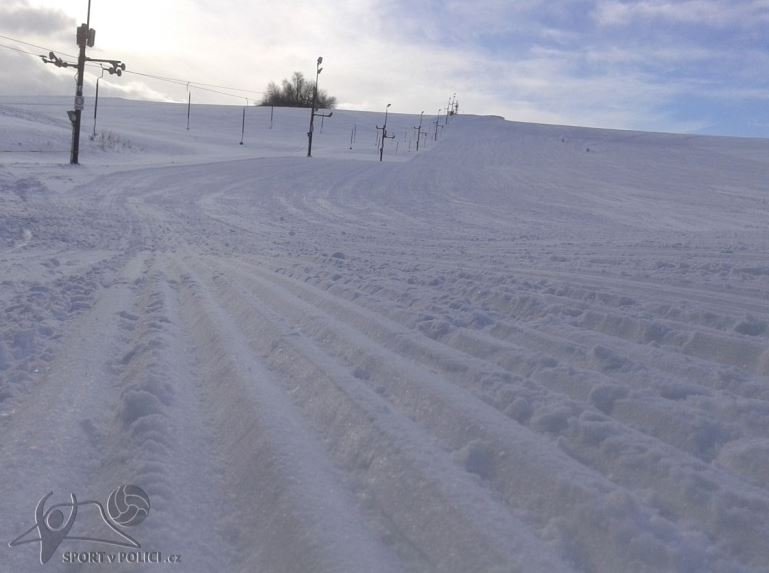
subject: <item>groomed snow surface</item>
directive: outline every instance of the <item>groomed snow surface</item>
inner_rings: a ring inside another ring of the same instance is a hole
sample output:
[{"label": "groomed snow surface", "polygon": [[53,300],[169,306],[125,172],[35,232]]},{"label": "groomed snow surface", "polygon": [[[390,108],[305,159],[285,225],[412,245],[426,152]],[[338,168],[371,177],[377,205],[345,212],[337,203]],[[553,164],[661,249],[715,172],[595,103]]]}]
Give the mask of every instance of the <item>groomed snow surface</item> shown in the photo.
[{"label": "groomed snow surface", "polygon": [[[769,572],[769,141],[594,130],[514,123],[491,117],[459,116],[426,140],[415,153],[415,116],[390,114],[384,163],[378,163],[375,126],[384,115],[339,111],[316,127],[313,159],[305,158],[308,110],[276,109],[270,130],[270,108],[248,108],[245,144],[240,146],[240,108],[195,106],[186,131],[186,106],[102,100],[97,137],[91,142],[91,109],[84,113],[81,167],[68,166],[70,99],[4,98],[0,108],[0,571],[368,572]],[[92,542],[65,540],[50,563],[40,566],[38,543],[9,548],[7,543],[33,525],[35,503],[51,490],[56,503],[105,497],[124,482],[145,488],[153,504],[147,520],[130,530],[144,550],[183,555],[179,566],[64,565],[62,552],[110,550]]]}]

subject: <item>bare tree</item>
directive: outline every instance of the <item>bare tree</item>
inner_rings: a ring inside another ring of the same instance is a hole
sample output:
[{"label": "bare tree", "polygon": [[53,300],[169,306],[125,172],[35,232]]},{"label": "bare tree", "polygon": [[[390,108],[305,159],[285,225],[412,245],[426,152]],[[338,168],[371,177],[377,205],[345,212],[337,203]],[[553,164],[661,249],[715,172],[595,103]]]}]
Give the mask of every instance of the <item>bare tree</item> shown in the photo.
[{"label": "bare tree", "polygon": [[[291,78],[283,80],[280,87],[272,81],[268,86],[266,92],[262,100],[262,105],[288,107],[304,107],[308,108],[312,106],[313,94],[315,87],[315,83],[307,80],[301,72],[294,72]],[[330,109],[336,107],[336,98],[328,95],[323,89],[318,90],[317,101],[317,107]]]}]

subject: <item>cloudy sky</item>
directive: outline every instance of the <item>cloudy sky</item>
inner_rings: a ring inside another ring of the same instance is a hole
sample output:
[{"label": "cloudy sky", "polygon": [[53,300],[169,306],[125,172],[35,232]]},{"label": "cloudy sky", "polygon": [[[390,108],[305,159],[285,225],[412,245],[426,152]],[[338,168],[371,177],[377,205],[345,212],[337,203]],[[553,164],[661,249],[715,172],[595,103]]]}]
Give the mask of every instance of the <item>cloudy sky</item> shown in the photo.
[{"label": "cloudy sky", "polygon": [[[132,71],[218,86],[258,91],[298,70],[312,76],[317,55],[325,59],[319,86],[338,98],[341,108],[380,110],[389,102],[394,112],[434,113],[456,91],[461,112],[500,115],[513,120],[647,130],[769,137],[769,0],[327,0],[282,0],[278,3],[250,0],[93,0],[91,25],[98,32],[89,56],[122,59]],[[75,91],[72,70],[62,71],[8,47],[39,53],[43,50],[13,41],[18,40],[70,54],[75,54],[74,29],[86,16],[87,0],[1,0],[0,19],[0,95],[70,94]],[[106,80],[110,95],[186,101],[187,86],[129,74]],[[203,90],[205,86],[192,85],[193,102],[241,104],[244,100]],[[260,94],[213,88],[257,100]],[[94,75],[85,94],[93,94]]]}]

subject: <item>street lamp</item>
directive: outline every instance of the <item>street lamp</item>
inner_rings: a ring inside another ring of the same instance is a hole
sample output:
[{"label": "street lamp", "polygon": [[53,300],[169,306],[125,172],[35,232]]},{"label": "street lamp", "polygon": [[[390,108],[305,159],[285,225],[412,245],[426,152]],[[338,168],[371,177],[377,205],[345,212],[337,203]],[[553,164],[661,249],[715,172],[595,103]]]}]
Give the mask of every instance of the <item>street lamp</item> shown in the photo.
[{"label": "street lamp", "polygon": [[418,131],[416,147],[416,151],[419,152],[419,148],[422,130],[422,125],[424,112],[423,110],[420,114],[420,118],[419,125],[413,128],[417,130]]},{"label": "street lamp", "polygon": [[310,122],[308,134],[308,147],[307,158],[312,157],[312,143],[314,127],[314,117],[317,115],[323,117],[331,117],[334,113],[324,114],[316,112],[317,99],[318,95],[318,85],[319,75],[322,70],[321,65],[323,61],[323,57],[318,57],[316,67],[316,78],[313,93],[313,97],[311,109]]},{"label": "street lamp", "polygon": [[394,139],[395,137],[394,135],[388,136],[386,131],[388,114],[389,108],[392,106],[389,102],[386,107],[384,124],[381,128],[377,125],[377,130],[381,130],[382,132],[380,147],[380,163],[383,159],[384,145],[385,139]]}]

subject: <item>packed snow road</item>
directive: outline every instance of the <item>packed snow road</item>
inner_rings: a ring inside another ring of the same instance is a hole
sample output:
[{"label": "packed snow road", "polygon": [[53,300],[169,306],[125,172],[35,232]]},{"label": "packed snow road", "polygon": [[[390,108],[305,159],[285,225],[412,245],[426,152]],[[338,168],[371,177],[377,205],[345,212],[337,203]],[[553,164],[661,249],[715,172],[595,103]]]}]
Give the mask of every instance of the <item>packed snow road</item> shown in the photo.
[{"label": "packed snow road", "polygon": [[[763,142],[544,127],[469,117],[456,119],[429,151],[380,164],[340,153],[318,158],[269,157],[151,167],[132,164],[83,172],[28,164],[8,164],[0,169],[0,515],[6,544],[34,524],[34,506],[50,490],[56,500],[103,498],[119,484],[136,484],[148,493],[152,505],[146,521],[131,529],[143,551],[182,556],[177,571],[352,572],[653,572],[757,572],[769,570],[769,145]],[[39,571],[39,542],[0,549],[1,571]],[[64,552],[112,551],[107,544],[66,539],[46,568],[55,571],[94,571],[93,563],[65,563]],[[71,536],[105,537],[84,509]],[[111,571],[155,570],[149,565],[109,565]]]}]

